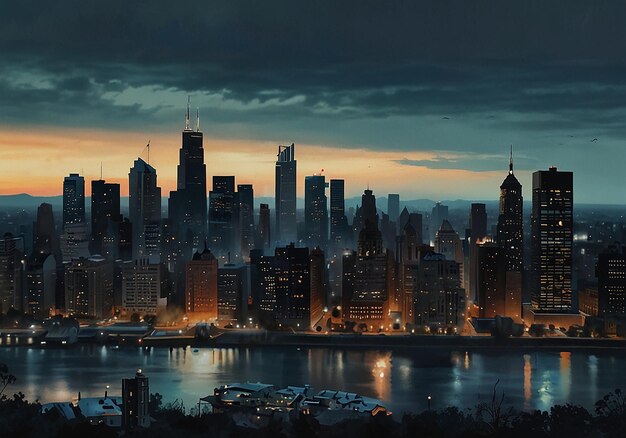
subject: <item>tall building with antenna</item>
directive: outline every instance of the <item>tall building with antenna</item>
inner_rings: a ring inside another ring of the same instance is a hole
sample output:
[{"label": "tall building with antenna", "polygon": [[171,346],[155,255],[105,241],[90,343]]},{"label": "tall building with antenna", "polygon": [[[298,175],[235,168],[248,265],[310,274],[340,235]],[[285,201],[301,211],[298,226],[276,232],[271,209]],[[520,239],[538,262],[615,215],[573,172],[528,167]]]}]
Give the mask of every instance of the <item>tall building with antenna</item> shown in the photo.
[{"label": "tall building with antenna", "polygon": [[497,240],[498,246],[504,250],[506,258],[507,271],[523,272],[523,207],[522,186],[514,175],[513,166],[512,147],[511,151],[508,174],[500,187],[500,193],[499,214],[497,226]]},{"label": "tall building with antenna", "polygon": [[188,100],[185,122],[185,128],[182,133],[182,146],[179,152],[179,164],[177,168],[177,189],[170,192],[168,207],[168,215],[173,228],[173,233],[180,243],[190,248],[199,248],[206,236],[207,228],[207,200],[206,177],[206,166],[204,162],[203,135],[199,128],[199,114],[196,115],[196,129],[192,130],[190,126],[190,112]]},{"label": "tall building with antenna", "polygon": [[295,157],[295,144],[288,146],[279,145],[277,160],[275,166],[275,189],[276,233],[279,240],[287,242],[295,242],[297,238],[296,207],[296,185],[297,163]]}]

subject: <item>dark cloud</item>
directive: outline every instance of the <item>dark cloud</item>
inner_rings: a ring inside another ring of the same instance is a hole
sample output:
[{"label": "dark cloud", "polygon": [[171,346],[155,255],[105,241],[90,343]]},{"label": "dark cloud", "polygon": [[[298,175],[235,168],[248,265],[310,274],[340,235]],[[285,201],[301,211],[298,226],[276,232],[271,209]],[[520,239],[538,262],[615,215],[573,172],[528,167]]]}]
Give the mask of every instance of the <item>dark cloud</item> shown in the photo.
[{"label": "dark cloud", "polygon": [[[599,153],[616,153],[616,143],[626,139],[626,35],[626,2],[571,0],[482,1],[450,0],[408,1],[343,0],[195,1],[40,1],[24,0],[4,3],[0,15],[0,123],[13,125],[38,124],[124,129],[171,130],[180,125],[180,115],[187,93],[201,109],[205,129],[216,136],[295,141],[408,152],[423,150],[447,151],[469,159],[418,161],[408,158],[398,163],[439,168],[501,169],[502,150],[514,143],[526,151],[527,162],[520,158],[520,166],[530,168],[567,150],[572,167],[585,167],[590,138],[600,138],[592,147]],[[479,160],[473,154],[498,158]]]}]

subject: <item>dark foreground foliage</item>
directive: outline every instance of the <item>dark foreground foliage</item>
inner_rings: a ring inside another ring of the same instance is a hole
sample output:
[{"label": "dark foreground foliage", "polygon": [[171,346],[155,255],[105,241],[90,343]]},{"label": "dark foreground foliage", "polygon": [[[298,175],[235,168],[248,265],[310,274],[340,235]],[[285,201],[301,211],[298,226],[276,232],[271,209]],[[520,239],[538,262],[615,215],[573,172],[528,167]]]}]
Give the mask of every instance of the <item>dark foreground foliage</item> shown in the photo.
[{"label": "dark foreground foliage", "polygon": [[261,438],[268,437],[329,438],[468,437],[540,438],[545,437],[626,437],[626,396],[619,390],[615,390],[596,403],[594,413],[582,407],[568,404],[554,406],[548,411],[518,412],[502,406],[501,400],[494,398],[490,403],[479,405],[474,409],[461,410],[455,407],[405,415],[394,418],[382,416],[365,420],[351,420],[329,427],[322,426],[312,417],[302,416],[289,425],[273,421],[265,428],[254,430],[237,427],[227,415],[205,413],[199,416],[186,414],[184,408],[178,404],[161,405],[161,398],[157,394],[150,398],[154,421],[150,428],[122,432],[102,426],[92,426],[80,419],[67,422],[56,413],[40,414],[40,404],[27,402],[22,394],[17,394],[12,397],[3,396],[0,402],[0,437],[87,437],[92,438],[124,436],[129,437],[168,437]]}]

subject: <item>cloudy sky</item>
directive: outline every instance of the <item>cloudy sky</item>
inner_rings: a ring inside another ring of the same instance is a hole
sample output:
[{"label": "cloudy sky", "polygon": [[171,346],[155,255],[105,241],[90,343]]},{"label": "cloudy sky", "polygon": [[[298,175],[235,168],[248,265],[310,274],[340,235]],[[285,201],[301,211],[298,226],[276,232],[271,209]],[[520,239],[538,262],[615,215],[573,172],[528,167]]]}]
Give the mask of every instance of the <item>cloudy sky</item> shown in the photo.
[{"label": "cloudy sky", "polygon": [[150,139],[151,157],[165,193],[173,187],[187,95],[199,109],[209,175],[235,174],[239,183],[254,183],[257,195],[273,194],[273,164],[278,144],[296,143],[299,177],[323,170],[328,177],[345,177],[348,195],[357,195],[368,184],[380,195],[397,191],[403,198],[493,199],[507,170],[509,147],[513,145],[516,171],[530,199],[530,172],[552,166],[575,172],[575,199],[580,202],[626,203],[626,67],[626,2],[580,1],[371,1],[367,0],[289,1],[35,1],[3,2],[0,18],[0,193],[59,194],[64,174],[79,171],[89,179],[99,176],[102,161],[105,180],[119,181],[126,192],[128,169]]}]

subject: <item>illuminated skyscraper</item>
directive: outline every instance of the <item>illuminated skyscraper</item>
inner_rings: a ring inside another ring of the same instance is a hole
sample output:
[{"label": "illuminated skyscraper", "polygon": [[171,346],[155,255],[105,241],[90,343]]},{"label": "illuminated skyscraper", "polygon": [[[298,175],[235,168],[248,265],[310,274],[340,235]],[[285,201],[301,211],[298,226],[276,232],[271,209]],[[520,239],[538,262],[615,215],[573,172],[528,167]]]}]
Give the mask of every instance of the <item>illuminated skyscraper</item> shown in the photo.
[{"label": "illuminated skyscraper", "polygon": [[558,171],[556,167],[552,167],[547,171],[538,171],[533,173],[533,195],[531,220],[532,228],[532,282],[531,286],[532,306],[534,311],[555,313],[560,312],[569,313],[572,309],[572,251],[573,229],[573,172]]},{"label": "illuminated skyscraper", "polygon": [[179,164],[177,168],[177,191],[171,191],[168,207],[168,216],[171,221],[175,238],[183,245],[193,248],[199,248],[205,238],[207,230],[207,199],[206,176],[206,166],[204,162],[203,136],[199,126],[199,117],[197,117],[196,127],[193,131],[190,126],[189,104],[188,102],[185,128],[182,134],[182,146],[179,153]]},{"label": "illuminated skyscraper", "polygon": [[195,253],[192,260],[186,263],[185,272],[185,312],[188,314],[195,314],[205,320],[215,320],[218,316],[218,262],[214,255],[205,247],[203,251]]},{"label": "illuminated skyscraper", "polygon": [[522,187],[513,172],[513,161],[511,155],[509,166],[509,171],[507,176],[500,187],[500,193],[499,214],[497,228],[497,242],[499,247],[503,249],[506,259],[507,271],[519,272],[523,272],[523,206]]},{"label": "illuminated skyscraper", "polygon": [[63,189],[63,228],[69,224],[85,223],[85,185],[84,178],[78,174],[72,173],[64,178]]},{"label": "illuminated skyscraper", "polygon": [[330,179],[330,237],[332,241],[338,243],[346,239],[348,232],[348,228],[347,219],[345,215],[345,184],[343,179]]},{"label": "illuminated skyscraper", "polygon": [[295,144],[288,146],[279,145],[277,160],[275,166],[275,203],[276,226],[275,231],[278,240],[286,242],[296,241],[297,237],[296,208],[296,188],[297,162],[295,159]]},{"label": "illuminated skyscraper", "polygon": [[[213,189],[209,195],[209,239],[210,245],[218,257],[235,250],[235,229],[238,224],[237,206],[235,188],[235,176],[213,176]],[[236,247],[238,252],[239,246]]]},{"label": "illuminated skyscraper", "polygon": [[161,246],[160,242],[161,234],[160,230],[161,222],[161,189],[157,185],[157,175],[156,170],[142,159],[138,157],[129,173],[129,218],[132,225],[132,254],[134,259],[148,257],[153,262],[159,262]]},{"label": "illuminated skyscraper", "polygon": [[237,184],[237,191],[238,211],[239,217],[238,230],[240,246],[240,254],[244,259],[248,259],[249,257],[250,250],[254,248],[255,233],[254,220],[254,193],[252,184]]}]

